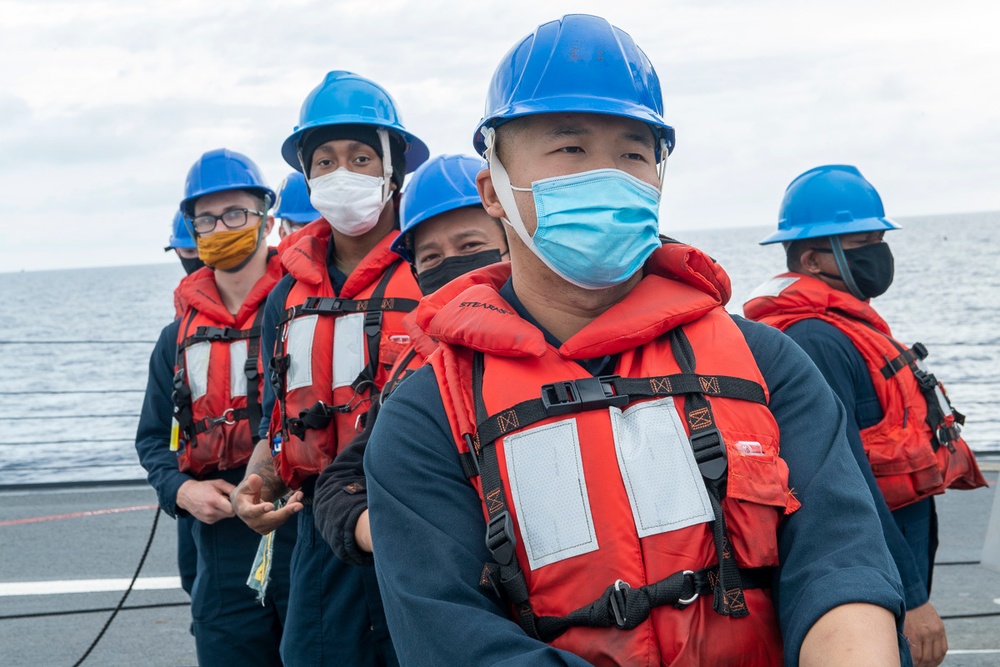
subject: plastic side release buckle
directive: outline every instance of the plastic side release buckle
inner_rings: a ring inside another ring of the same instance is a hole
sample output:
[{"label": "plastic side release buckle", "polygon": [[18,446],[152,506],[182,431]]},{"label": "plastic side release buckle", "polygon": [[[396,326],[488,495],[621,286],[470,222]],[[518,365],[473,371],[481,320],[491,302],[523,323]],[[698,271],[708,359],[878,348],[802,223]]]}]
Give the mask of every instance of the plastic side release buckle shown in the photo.
[{"label": "plastic side release buckle", "polygon": [[704,478],[712,480],[718,480],[726,473],[727,463],[724,439],[717,427],[696,432],[691,434],[689,439],[700,471]]},{"label": "plastic side release buckle", "polygon": [[367,337],[372,337],[378,335],[381,329],[382,318],[383,314],[382,311],[366,311],[364,318],[364,331]]},{"label": "plastic side release buckle", "polygon": [[629,398],[628,394],[617,395],[613,382],[621,377],[617,375],[603,376],[564,381],[543,385],[541,389],[541,399],[547,415],[554,416],[610,406],[620,407],[628,404]]},{"label": "plastic side release buckle", "polygon": [[513,524],[509,512],[505,510],[491,519],[487,525],[486,540],[486,545],[496,562],[502,565],[509,565],[513,560],[515,552],[515,540],[513,532]]}]

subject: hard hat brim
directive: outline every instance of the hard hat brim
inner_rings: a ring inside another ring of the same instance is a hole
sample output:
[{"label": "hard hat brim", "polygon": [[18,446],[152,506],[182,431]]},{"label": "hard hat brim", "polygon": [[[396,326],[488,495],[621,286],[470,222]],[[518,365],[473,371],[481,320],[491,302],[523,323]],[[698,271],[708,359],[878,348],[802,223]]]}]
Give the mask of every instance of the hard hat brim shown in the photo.
[{"label": "hard hat brim", "polygon": [[899,224],[886,217],[872,217],[846,222],[833,222],[809,225],[808,227],[796,227],[788,229],[779,229],[762,240],[758,245],[767,245],[782,242],[788,242],[811,238],[819,238],[864,232],[893,230],[903,228]]}]

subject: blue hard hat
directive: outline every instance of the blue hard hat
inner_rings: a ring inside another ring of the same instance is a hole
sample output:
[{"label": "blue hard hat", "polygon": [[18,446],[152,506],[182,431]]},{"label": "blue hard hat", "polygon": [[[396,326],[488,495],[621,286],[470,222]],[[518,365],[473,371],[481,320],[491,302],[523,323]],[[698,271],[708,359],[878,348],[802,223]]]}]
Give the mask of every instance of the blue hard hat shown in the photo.
[{"label": "blue hard hat", "polygon": [[226,149],[216,149],[204,153],[189,170],[185,184],[184,197],[180,204],[180,211],[187,216],[192,216],[194,203],[198,198],[211,193],[233,190],[244,190],[253,191],[268,199],[268,205],[273,204],[276,194],[268,187],[264,178],[256,164],[245,155]]},{"label": "blue hard hat", "polygon": [[848,165],[827,165],[810,169],[793,180],[786,190],[779,212],[778,229],[759,243],[760,245],[864,232],[899,229],[900,225],[885,217],[882,201],[874,187],[864,178],[856,167]]},{"label": "blue hard hat", "polygon": [[320,213],[312,206],[305,178],[302,173],[296,171],[288,175],[279,187],[276,204],[275,217],[288,220],[297,224],[303,224],[311,222],[321,217]]},{"label": "blue hard hat", "polygon": [[476,150],[481,155],[485,153],[483,130],[523,116],[567,112],[605,114],[634,119],[649,125],[657,138],[665,141],[669,153],[675,144],[673,128],[664,121],[662,95],[658,77],[650,61],[627,33],[611,25],[603,18],[581,14],[572,14],[541,25],[504,55],[493,76],[488,91],[484,116],[477,127],[473,140]]},{"label": "blue hard hat", "polygon": [[476,175],[487,167],[482,159],[461,155],[442,155],[425,162],[411,177],[401,196],[400,209],[400,233],[390,248],[408,261],[415,262],[407,241],[410,232],[423,221],[451,210],[472,206],[483,207],[476,185]]},{"label": "blue hard hat", "polygon": [[172,231],[167,249],[181,248],[192,249],[196,248],[196,244],[186,223],[183,215],[179,209],[174,216],[172,224]]},{"label": "blue hard hat", "polygon": [[394,100],[385,89],[368,79],[350,72],[338,70],[329,72],[321,84],[311,91],[302,104],[299,121],[293,132],[284,142],[281,149],[282,156],[292,168],[301,171],[302,167],[299,157],[300,142],[308,131],[318,127],[353,124],[377,126],[396,132],[408,145],[405,155],[408,174],[429,158],[429,150],[423,142],[405,129]]}]

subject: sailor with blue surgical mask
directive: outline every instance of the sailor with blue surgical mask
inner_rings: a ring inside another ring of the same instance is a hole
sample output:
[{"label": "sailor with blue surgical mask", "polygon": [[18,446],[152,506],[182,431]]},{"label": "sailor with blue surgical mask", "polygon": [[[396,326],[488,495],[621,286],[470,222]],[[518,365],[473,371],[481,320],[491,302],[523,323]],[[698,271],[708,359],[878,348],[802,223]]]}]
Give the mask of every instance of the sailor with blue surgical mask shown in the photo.
[{"label": "sailor with blue surgical mask", "polygon": [[675,143],[655,69],[628,33],[595,16],[571,15],[542,24],[512,48],[497,66],[472,144],[489,163],[476,177],[484,210],[507,226],[511,262],[456,278],[420,301],[412,316],[418,334],[438,340],[437,350],[384,400],[363,458],[373,556],[393,644],[404,665],[558,664],[677,665],[900,664],[900,585],[884,544],[870,538],[880,529],[875,509],[846,445],[841,407],[803,352],[774,329],[729,315],[730,280],[724,270],[701,250],[660,238],[658,214],[665,162]]}]

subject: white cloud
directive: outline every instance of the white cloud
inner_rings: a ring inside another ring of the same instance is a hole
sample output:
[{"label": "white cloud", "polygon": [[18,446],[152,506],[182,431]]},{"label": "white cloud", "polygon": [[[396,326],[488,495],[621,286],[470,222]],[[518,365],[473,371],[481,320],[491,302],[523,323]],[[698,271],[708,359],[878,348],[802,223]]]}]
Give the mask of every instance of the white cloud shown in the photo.
[{"label": "white cloud", "polygon": [[407,125],[437,153],[471,152],[471,134],[482,111],[487,82],[502,54],[540,22],[574,10],[601,14],[632,34],[652,60],[662,78],[667,118],[677,127],[678,147],[669,167],[663,214],[666,229],[772,223],[785,185],[798,173],[823,162],[856,163],[881,191],[890,215],[908,215],[1000,208],[1000,131],[994,122],[1000,88],[1000,44],[993,35],[999,12],[993,3],[958,0],[945,6],[890,0],[789,3],[776,0],[652,2],[642,0],[551,2],[516,0],[488,4],[453,0],[238,2],[158,1],[154,2],[6,0],[3,4],[5,35],[0,50],[0,181],[5,189],[0,271],[166,261],[162,251],[188,166],[205,150],[225,146],[253,156],[274,185],[289,171],[277,151],[296,123],[301,102],[329,69],[349,69],[381,82],[396,97]]}]

